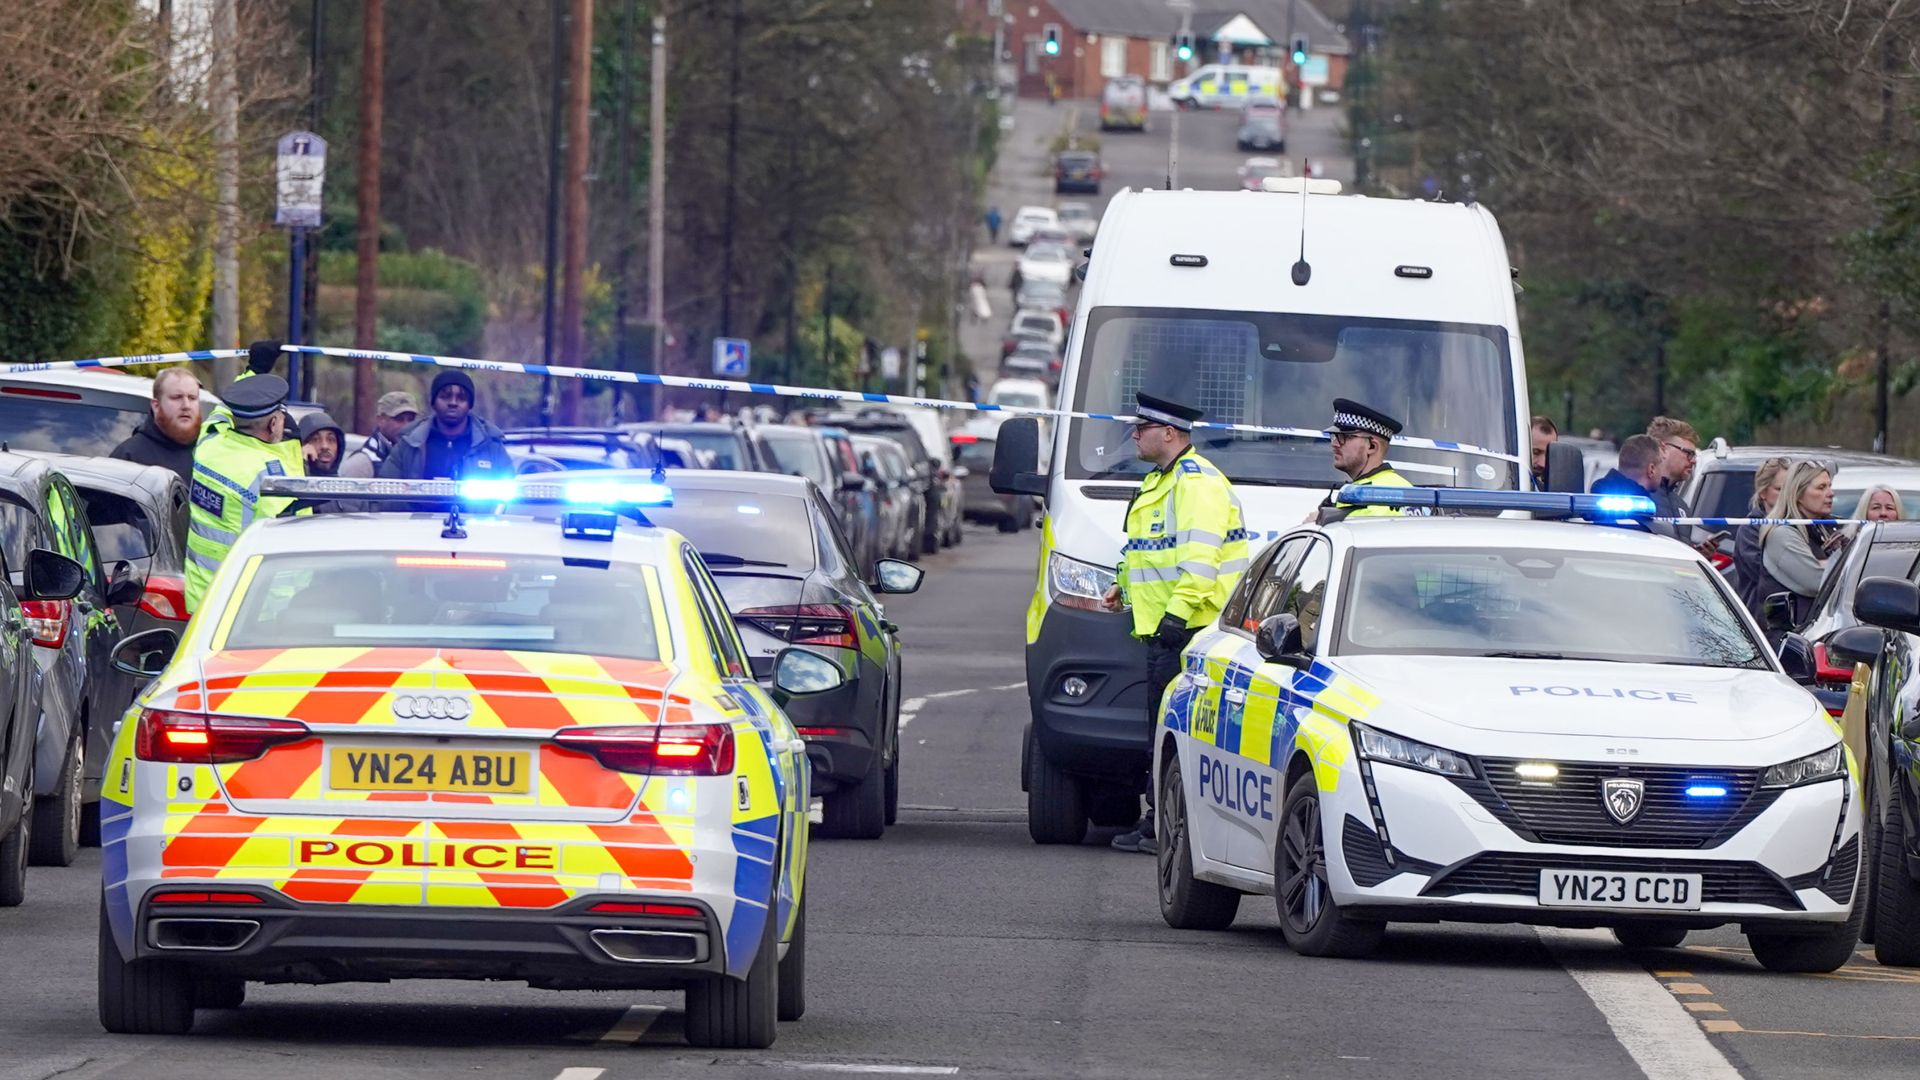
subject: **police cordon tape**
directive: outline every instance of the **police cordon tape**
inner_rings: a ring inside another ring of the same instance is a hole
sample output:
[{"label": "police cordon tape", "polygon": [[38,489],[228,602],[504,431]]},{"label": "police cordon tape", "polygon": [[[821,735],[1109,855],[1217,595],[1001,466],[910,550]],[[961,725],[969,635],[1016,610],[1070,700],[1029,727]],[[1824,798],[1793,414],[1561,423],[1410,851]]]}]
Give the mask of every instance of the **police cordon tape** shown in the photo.
[{"label": "police cordon tape", "polygon": [[[373,350],[283,344],[285,353],[586,380],[633,385],[646,385],[854,403],[904,405],[945,411],[1096,420],[1133,424],[1135,416],[1093,413],[1067,410],[980,403],[902,395],[808,387],[770,383],[642,373]],[[4,371],[17,373],[216,360],[249,356],[247,350],[225,349],[122,356],[9,365]],[[1391,444],[1408,448],[1447,451],[1519,464],[1521,457],[1460,442],[1396,435]],[[1201,422],[1196,427],[1244,433],[1326,441],[1330,435],[1318,429]]]}]

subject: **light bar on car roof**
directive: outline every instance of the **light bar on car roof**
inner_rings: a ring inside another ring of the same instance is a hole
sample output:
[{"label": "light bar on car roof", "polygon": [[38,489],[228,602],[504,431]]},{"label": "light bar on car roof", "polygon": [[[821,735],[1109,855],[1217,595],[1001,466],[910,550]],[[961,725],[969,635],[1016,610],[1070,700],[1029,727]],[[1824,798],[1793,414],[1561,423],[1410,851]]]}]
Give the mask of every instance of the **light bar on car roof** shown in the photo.
[{"label": "light bar on car roof", "polygon": [[1342,488],[1336,497],[1338,502],[1350,505],[1444,510],[1521,511],[1543,516],[1605,520],[1652,517],[1657,511],[1652,499],[1642,496],[1416,487],[1390,487],[1351,484]]},{"label": "light bar on car roof", "polygon": [[322,477],[272,477],[262,482],[261,494],[312,500],[343,498],[369,502],[429,502],[475,506],[509,504],[602,507],[672,506],[672,489],[664,482],[583,478],[556,480],[477,478],[462,480],[413,480]]}]

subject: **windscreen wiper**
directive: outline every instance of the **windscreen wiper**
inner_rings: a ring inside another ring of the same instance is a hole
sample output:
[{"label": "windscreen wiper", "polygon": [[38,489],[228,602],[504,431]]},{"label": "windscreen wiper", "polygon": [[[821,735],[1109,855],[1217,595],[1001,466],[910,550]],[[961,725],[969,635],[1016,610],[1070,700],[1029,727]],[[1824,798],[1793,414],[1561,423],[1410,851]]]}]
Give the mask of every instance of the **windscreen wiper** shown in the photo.
[{"label": "windscreen wiper", "polygon": [[771,567],[785,567],[787,563],[752,559],[732,554],[701,551],[702,560],[712,565]]},{"label": "windscreen wiper", "polygon": [[1531,659],[1562,660],[1567,658],[1562,653],[1542,651],[1515,651],[1497,651],[1481,653],[1481,656],[1491,658]]}]

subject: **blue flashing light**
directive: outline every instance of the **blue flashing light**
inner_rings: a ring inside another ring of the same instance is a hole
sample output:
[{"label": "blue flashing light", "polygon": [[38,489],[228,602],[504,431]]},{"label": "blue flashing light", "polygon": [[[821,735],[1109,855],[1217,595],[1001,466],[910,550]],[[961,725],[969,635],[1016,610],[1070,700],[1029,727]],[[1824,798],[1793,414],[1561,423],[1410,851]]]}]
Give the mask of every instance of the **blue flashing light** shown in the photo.
[{"label": "blue flashing light", "polygon": [[1724,798],[1728,793],[1728,789],[1724,786],[1712,784],[1696,784],[1686,787],[1685,794],[1690,798]]},{"label": "blue flashing light", "polygon": [[671,488],[663,483],[648,481],[609,481],[584,479],[569,481],[563,487],[566,502],[580,505],[607,506],[621,505],[630,506],[670,506],[673,500]]},{"label": "blue flashing light", "polygon": [[519,494],[518,484],[512,479],[474,478],[461,481],[458,488],[460,497],[465,500],[477,502],[512,502]]},{"label": "blue flashing light", "polygon": [[1462,488],[1388,487],[1373,485],[1347,485],[1338,492],[1337,501],[1348,505],[1445,510],[1518,511],[1550,516],[1605,520],[1651,516],[1657,511],[1652,499],[1640,496],[1604,495],[1546,492],[1500,491]]}]

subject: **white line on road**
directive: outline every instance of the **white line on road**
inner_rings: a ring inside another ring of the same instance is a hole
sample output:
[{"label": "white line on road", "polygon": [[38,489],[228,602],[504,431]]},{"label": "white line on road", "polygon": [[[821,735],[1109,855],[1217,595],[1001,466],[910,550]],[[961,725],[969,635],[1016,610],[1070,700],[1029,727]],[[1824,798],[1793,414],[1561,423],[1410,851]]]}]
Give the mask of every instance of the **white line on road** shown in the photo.
[{"label": "white line on road", "polygon": [[808,1071],[825,1071],[864,1074],[895,1075],[955,1075],[960,1071],[956,1066],[920,1066],[819,1062],[773,1061],[748,1061],[741,1064],[780,1069]]},{"label": "white line on road", "polygon": [[1000,692],[1026,688],[1026,682],[1019,682],[982,688],[969,688],[937,692],[906,699],[901,705],[900,718],[900,726],[905,729],[929,701],[956,698],[982,692]]},{"label": "white line on road", "polygon": [[666,1010],[662,1005],[633,1005],[622,1016],[600,1039],[600,1043],[613,1043],[630,1044],[638,1042]]},{"label": "white line on road", "polygon": [[564,1068],[553,1080],[597,1080],[605,1074],[606,1070],[602,1068],[574,1067]]},{"label": "white line on road", "polygon": [[[1538,928],[1538,936],[1605,1017],[1615,1037],[1649,1080],[1738,1080],[1740,1073],[1704,1034],[1699,1023],[1666,988],[1641,967],[1618,954],[1616,942],[1609,931]],[[1603,945],[1611,952],[1594,952],[1592,945]]]}]

